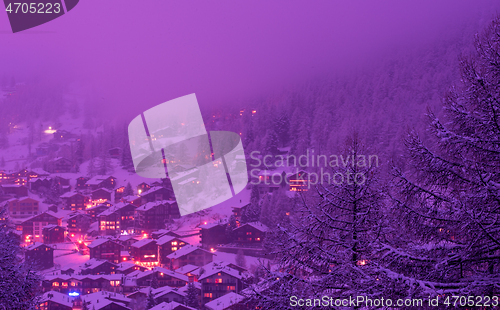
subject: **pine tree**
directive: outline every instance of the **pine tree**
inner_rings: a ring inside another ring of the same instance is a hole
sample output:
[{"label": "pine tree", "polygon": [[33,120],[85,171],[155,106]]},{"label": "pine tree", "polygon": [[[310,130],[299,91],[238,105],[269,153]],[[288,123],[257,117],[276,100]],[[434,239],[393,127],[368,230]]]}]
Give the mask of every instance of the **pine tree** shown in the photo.
[{"label": "pine tree", "polygon": [[444,101],[444,119],[439,119],[432,112],[428,113],[433,142],[436,146],[429,146],[415,132],[411,132],[406,140],[410,170],[404,171],[395,167],[396,190],[393,195],[395,203],[394,212],[403,218],[402,225],[407,234],[401,234],[405,241],[393,247],[387,246],[384,255],[388,260],[399,262],[388,265],[392,274],[396,273],[433,290],[445,289],[454,295],[491,295],[500,293],[499,263],[500,243],[500,223],[497,218],[500,205],[500,119],[500,18],[496,18],[484,32],[476,37],[476,52],[474,56],[462,58],[460,62],[461,85],[451,89]]},{"label": "pine tree", "polygon": [[124,192],[124,196],[130,196],[134,194],[132,187],[130,183],[131,182],[128,182],[125,188]]},{"label": "pine tree", "polygon": [[246,258],[242,250],[240,249],[239,249],[235,258],[235,261],[237,265],[241,267],[246,268]]},{"label": "pine tree", "polygon": [[185,304],[190,307],[197,309],[199,306],[199,299],[198,292],[193,282],[190,282],[186,291],[186,297]]},{"label": "pine tree", "polygon": [[152,288],[150,287],[148,295],[146,309],[150,309],[157,305],[156,304],[156,303],[153,292],[152,293]]},{"label": "pine tree", "polygon": [[[254,296],[254,302],[265,309],[288,309],[286,305],[291,295],[321,298],[324,294],[333,297],[361,295],[374,296],[383,284],[378,279],[379,270],[375,258],[371,256],[384,225],[382,210],[384,199],[378,175],[374,167],[355,164],[346,166],[336,171],[344,175],[344,183],[340,181],[320,184],[304,196],[301,204],[290,224],[280,225],[267,238],[278,256],[279,271],[271,272],[266,278],[266,285],[269,289]],[[365,153],[363,145],[355,135],[346,141],[345,154],[356,157]],[[303,274],[314,274],[314,277],[304,277]]]},{"label": "pine tree", "polygon": [[260,197],[259,190],[257,185],[250,185],[252,186],[251,191],[250,204],[243,210],[241,220],[242,223],[245,223],[257,221],[260,219],[261,210]]},{"label": "pine tree", "polygon": [[[16,239],[15,234],[11,232],[6,221],[1,221],[0,226],[0,309],[33,309],[36,303],[35,296],[37,295],[41,278],[28,263],[20,258],[22,249]],[[4,215],[0,213],[0,219]]]}]

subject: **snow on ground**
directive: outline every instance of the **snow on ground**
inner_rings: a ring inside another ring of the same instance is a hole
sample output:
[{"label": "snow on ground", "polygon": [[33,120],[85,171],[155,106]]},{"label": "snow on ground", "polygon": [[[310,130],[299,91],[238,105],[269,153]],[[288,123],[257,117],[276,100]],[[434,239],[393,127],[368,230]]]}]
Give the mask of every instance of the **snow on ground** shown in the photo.
[{"label": "snow on ground", "polygon": [[83,255],[79,253],[72,253],[72,254],[56,257],[54,257],[54,264],[56,264],[61,267],[59,268],[64,270],[70,268],[74,269],[77,274],[80,270],[80,266],[84,263],[90,259],[89,255]]},{"label": "snow on ground", "polygon": [[[236,254],[229,253],[217,251],[215,254],[213,261],[223,261],[236,264]],[[247,270],[251,270],[253,265],[254,267],[259,266],[261,261],[265,266],[266,266],[269,260],[264,258],[248,256],[245,256],[246,264],[246,268]]]}]

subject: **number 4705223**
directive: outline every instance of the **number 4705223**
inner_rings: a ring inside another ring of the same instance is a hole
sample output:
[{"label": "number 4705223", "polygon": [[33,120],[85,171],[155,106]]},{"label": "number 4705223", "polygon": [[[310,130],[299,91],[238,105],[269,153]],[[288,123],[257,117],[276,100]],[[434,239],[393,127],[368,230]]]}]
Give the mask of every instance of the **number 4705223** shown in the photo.
[{"label": "number 4705223", "polygon": [[6,6],[6,11],[10,14],[25,13],[48,14],[53,13],[57,14],[61,12],[61,4],[59,3],[9,3],[7,7]]}]

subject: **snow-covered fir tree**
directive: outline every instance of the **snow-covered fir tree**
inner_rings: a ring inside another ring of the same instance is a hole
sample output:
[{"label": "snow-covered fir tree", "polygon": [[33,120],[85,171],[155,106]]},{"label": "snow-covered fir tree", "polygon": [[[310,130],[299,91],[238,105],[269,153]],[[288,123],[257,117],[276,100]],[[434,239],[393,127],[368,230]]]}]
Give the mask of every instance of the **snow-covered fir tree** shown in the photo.
[{"label": "snow-covered fir tree", "polygon": [[388,274],[396,275],[416,283],[425,288],[425,293],[444,294],[492,295],[500,293],[500,225],[498,218],[500,207],[500,31],[500,18],[496,18],[484,32],[476,36],[476,53],[469,57],[463,57],[460,62],[461,84],[451,89],[444,101],[444,116],[441,120],[432,112],[428,113],[433,144],[423,142],[417,133],[411,132],[406,140],[408,152],[408,170],[394,169],[396,186],[393,196],[395,204],[394,210],[400,217],[404,233],[393,240],[403,240],[392,246],[387,245],[382,252],[387,261],[394,262],[388,265]]}]

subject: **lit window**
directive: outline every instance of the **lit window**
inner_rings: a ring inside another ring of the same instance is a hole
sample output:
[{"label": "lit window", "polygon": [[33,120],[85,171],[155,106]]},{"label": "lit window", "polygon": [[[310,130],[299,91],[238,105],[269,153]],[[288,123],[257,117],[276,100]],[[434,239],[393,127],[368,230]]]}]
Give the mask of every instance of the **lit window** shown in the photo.
[{"label": "lit window", "polygon": [[212,293],[204,293],[204,297],[211,298],[212,298]]},{"label": "lit window", "polygon": [[215,283],[222,283],[222,279],[221,278],[217,278],[215,281]]},{"label": "lit window", "polygon": [[246,235],[252,235],[252,232],[246,232]]},{"label": "lit window", "polygon": [[54,282],[53,281],[52,286],[56,287],[60,285],[59,284],[58,282]]},{"label": "lit window", "polygon": [[174,246],[178,245],[177,244],[177,241],[173,241],[171,244]]},{"label": "lit window", "polygon": [[179,248],[175,247],[170,248],[173,250],[171,251],[175,251]]}]

